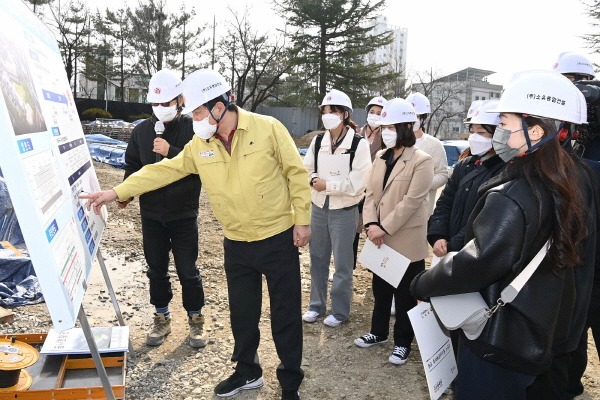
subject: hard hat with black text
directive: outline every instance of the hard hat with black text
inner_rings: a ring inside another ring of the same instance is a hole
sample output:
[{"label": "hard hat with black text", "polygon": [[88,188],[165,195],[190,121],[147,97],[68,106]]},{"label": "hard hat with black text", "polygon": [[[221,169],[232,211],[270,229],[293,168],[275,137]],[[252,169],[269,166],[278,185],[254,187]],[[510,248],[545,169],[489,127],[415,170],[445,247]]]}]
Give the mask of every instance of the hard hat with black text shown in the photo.
[{"label": "hard hat with black text", "polygon": [[589,59],[589,58],[582,54],[574,52],[565,52],[560,54],[557,61],[553,66],[553,70],[562,74],[582,75],[587,79],[592,79],[595,74],[593,64]]},{"label": "hard hat with black text", "polygon": [[214,70],[204,69],[200,69],[190,74],[183,82],[183,94],[185,106],[181,113],[188,114],[200,106],[208,102],[221,96],[223,98],[223,102],[229,104],[229,98],[227,94],[231,90],[230,86],[222,75]]},{"label": "hard hat with black text", "polygon": [[559,73],[546,70],[534,70],[516,73],[505,89],[496,107],[486,111],[496,113],[510,113],[523,114],[579,124],[586,123],[586,116],[582,110],[586,109],[585,99],[577,87],[567,78]]}]

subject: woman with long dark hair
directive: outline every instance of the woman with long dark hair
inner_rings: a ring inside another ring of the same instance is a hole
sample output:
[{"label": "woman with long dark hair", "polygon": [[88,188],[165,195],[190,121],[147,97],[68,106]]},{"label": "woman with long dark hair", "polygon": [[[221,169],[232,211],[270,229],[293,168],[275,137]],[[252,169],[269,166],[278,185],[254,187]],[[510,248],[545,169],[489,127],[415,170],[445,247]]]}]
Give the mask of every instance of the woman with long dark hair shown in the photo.
[{"label": "woman with long dark hair", "polygon": [[532,71],[518,74],[505,90],[495,111],[500,113],[500,123],[493,136],[494,151],[508,164],[505,170],[480,188],[481,197],[470,216],[465,233],[465,245],[460,251],[446,255],[438,265],[416,277],[412,282],[411,291],[418,299],[426,300],[432,297],[479,291],[490,307],[496,304],[501,292],[528,264],[549,238],[551,245],[544,259],[512,303],[497,308],[478,339],[468,340],[461,330],[459,344],[457,399],[559,399],[564,393],[565,382],[556,373],[551,380],[546,378],[564,365],[560,358],[575,348],[583,327],[588,306],[596,236],[596,211],[591,180],[585,164],[559,145],[557,122],[563,121],[578,124],[585,122],[585,116],[581,115],[583,96],[569,80],[559,74],[548,71]]}]

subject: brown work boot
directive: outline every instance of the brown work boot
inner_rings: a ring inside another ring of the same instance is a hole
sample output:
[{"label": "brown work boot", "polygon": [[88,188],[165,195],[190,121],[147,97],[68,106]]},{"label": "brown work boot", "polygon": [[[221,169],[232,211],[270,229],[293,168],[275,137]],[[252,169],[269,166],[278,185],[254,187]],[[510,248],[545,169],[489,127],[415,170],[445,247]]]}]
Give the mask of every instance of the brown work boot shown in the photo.
[{"label": "brown work boot", "polygon": [[202,338],[203,327],[204,323],[204,316],[200,314],[194,315],[188,319],[188,323],[190,328],[189,339],[189,343],[191,347],[196,348],[201,348],[206,346],[206,342],[204,338]]},{"label": "brown work boot", "polygon": [[147,336],[146,344],[150,346],[156,346],[160,345],[164,342],[166,338],[171,332],[171,317],[161,313],[154,313],[154,321],[153,326],[151,332]]}]

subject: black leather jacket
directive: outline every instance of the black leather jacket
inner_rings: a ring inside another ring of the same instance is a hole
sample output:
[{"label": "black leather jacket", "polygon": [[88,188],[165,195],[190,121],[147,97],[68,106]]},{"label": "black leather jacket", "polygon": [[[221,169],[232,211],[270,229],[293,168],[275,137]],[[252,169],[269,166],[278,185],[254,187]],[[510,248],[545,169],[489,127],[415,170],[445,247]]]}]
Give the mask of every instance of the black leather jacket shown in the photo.
[{"label": "black leather jacket", "polygon": [[[437,296],[479,291],[490,306],[495,304],[501,292],[529,262],[550,236],[552,229],[554,203],[548,191],[539,185],[539,199],[524,177],[508,178],[502,173],[480,188],[481,197],[471,215],[465,232],[466,244],[457,254],[443,258],[439,265],[414,278],[410,290],[419,300]],[[514,301],[499,309],[488,322],[479,338],[472,341],[464,339],[465,344],[481,358],[513,370],[536,376],[549,366],[553,355],[574,350],[582,332],[591,292],[596,236],[596,218],[589,218],[588,224],[589,236],[582,245],[583,265],[556,271],[546,257]],[[585,206],[593,217],[596,213],[591,183],[587,173],[582,172],[582,182],[588,194]]]},{"label": "black leather jacket", "polygon": [[[190,218],[197,218],[198,212],[201,183],[197,174],[192,174],[166,186],[144,194],[140,196],[140,213],[142,217],[164,222]],[[156,137],[154,127],[156,119],[152,117],[142,122],[134,128],[125,153],[125,160],[126,164],[124,179],[139,170],[145,165],[155,163],[157,153],[153,152],[153,142]],[[172,158],[181,152],[183,148],[194,136],[191,119],[183,116],[165,124],[165,130],[162,136],[170,145],[167,158]]]},{"label": "black leather jacket", "polygon": [[[445,239],[448,243],[448,252],[460,250],[465,243],[465,227],[471,212],[475,206],[478,198],[478,190],[480,186],[501,171],[506,164],[496,155],[482,161],[480,156],[470,156],[460,161],[455,167],[437,202],[433,213],[429,219],[427,237],[429,243],[432,247],[438,239]],[[471,176],[472,171],[478,171]]]}]

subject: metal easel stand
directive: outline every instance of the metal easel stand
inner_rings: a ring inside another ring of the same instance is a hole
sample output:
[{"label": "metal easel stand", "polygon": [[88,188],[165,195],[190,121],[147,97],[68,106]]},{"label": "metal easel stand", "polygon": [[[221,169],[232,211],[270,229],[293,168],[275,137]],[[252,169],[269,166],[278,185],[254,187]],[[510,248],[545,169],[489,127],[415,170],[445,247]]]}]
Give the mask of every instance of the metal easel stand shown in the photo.
[{"label": "metal easel stand", "polygon": [[113,390],[99,352],[84,310],[83,305],[81,305],[78,315],[78,319],[80,323],[91,353],[93,359],[105,392],[107,400],[116,400]]},{"label": "metal easel stand", "polygon": [[[125,326],[121,311],[118,303],[116,297],[110,278],[108,274],[107,269],[102,256],[100,246],[97,251],[97,259],[99,263],[105,282],[111,301],[115,310],[118,322],[120,326]],[[128,344],[129,351],[129,355],[134,361],[135,355],[132,343],[130,337]]]}]

